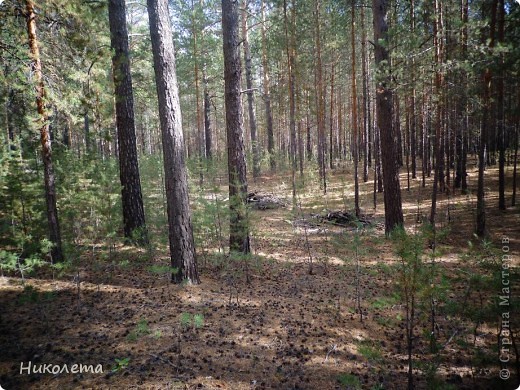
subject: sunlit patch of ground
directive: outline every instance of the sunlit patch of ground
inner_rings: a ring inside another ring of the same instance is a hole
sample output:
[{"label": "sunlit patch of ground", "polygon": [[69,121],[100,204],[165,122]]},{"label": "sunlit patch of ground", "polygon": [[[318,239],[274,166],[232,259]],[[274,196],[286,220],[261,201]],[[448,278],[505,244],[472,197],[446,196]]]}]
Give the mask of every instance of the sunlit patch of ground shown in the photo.
[{"label": "sunlit patch of ground", "polygon": [[[353,210],[353,198],[350,171],[330,175],[327,195],[322,194],[317,183],[309,183],[299,193],[296,211],[290,207],[253,212],[253,248],[257,257],[249,263],[216,254],[211,247],[199,252],[205,261],[201,269],[202,284],[197,286],[176,286],[168,283],[168,275],[151,272],[150,265],[168,265],[165,249],[151,256],[146,251],[120,246],[110,262],[102,259],[103,249],[99,248],[84,258],[77,272],[54,277],[47,273],[27,279],[25,290],[18,277],[0,277],[0,384],[6,389],[192,389],[324,389],[347,388],[342,382],[354,377],[363,389],[406,389],[407,372],[406,311],[402,296],[397,289],[399,260],[378,224],[384,221],[383,194],[377,194],[378,203],[375,211],[372,202],[373,182],[361,183],[361,205],[363,214],[370,216],[376,226],[360,233],[359,244],[354,243],[355,231],[325,224],[314,230],[294,226],[293,220],[329,210]],[[475,197],[457,192],[448,196],[440,193],[438,207],[438,232],[450,231],[437,245],[435,261],[450,282],[438,304],[462,304],[459,314],[439,309],[437,336],[442,348],[437,355],[430,352],[428,338],[428,300],[418,307],[413,354],[417,389],[427,388],[427,364],[438,361],[437,374],[440,381],[461,389],[491,389],[498,383],[497,322],[484,322],[476,324],[469,320],[470,309],[476,312],[497,295],[472,289],[469,294],[466,272],[477,271],[476,265],[461,258],[473,236]],[[518,266],[518,252],[520,217],[519,208],[497,211],[495,194],[490,191],[487,195],[490,241],[499,246],[503,236],[508,236],[514,256],[512,266]],[[420,222],[429,216],[431,177],[422,189],[420,179],[411,181],[411,191],[402,191],[406,224],[410,232],[419,230]],[[20,375],[20,362],[39,364],[103,364],[104,374],[42,374]],[[264,176],[256,184],[250,183],[250,191],[264,191],[291,200],[290,180]],[[489,188],[496,188],[496,170],[490,169],[486,172]],[[470,171],[471,191],[475,192],[475,173]],[[510,369],[514,373],[513,354]]]}]

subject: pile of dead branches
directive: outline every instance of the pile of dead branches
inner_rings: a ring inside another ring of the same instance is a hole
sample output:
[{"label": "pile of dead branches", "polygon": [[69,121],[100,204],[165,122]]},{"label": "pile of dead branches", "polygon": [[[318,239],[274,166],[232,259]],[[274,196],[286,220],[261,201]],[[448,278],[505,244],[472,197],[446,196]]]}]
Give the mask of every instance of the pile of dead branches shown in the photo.
[{"label": "pile of dead branches", "polygon": [[247,203],[251,205],[253,209],[264,210],[281,208],[282,207],[286,208],[289,204],[287,201],[272,194],[261,194],[252,192],[247,195]]},{"label": "pile of dead branches", "polygon": [[326,213],[316,214],[311,214],[295,220],[291,223],[295,228],[308,229],[313,232],[325,231],[323,226],[328,225],[332,225],[347,228],[356,229],[362,227],[373,226],[377,227],[376,221],[371,221],[368,216],[360,216],[358,219],[354,214],[347,211],[327,211]]},{"label": "pile of dead branches", "polygon": [[323,215],[323,214],[316,216],[319,220],[325,223],[329,223],[337,226],[348,227],[352,227],[356,228],[362,226],[367,226],[373,224],[366,216],[362,216],[356,217],[356,215],[347,211],[329,211]]}]

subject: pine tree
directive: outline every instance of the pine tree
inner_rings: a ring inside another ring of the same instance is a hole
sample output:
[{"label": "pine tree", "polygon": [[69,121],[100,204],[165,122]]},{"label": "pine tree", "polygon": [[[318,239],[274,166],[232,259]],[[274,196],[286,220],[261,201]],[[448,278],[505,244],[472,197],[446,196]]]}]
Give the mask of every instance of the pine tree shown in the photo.
[{"label": "pine tree", "polygon": [[238,0],[222,0],[222,21],[225,89],[226,125],[228,153],[229,196],[230,200],[230,250],[246,254],[250,252],[249,228],[247,224],[246,207],[247,186],[246,165],[243,138],[243,121],[241,95],[241,66],[239,50],[238,17]]},{"label": "pine tree", "polygon": [[242,5],[242,16],[241,20],[242,24],[242,42],[244,55],[245,73],[246,77],[247,99],[251,143],[253,158],[253,179],[255,180],[260,174],[260,147],[257,137],[257,127],[255,107],[253,83],[253,76],[251,52],[249,41],[248,24],[248,0],[243,0]]},{"label": "pine tree", "polygon": [[172,281],[176,283],[187,281],[192,284],[200,283],[197,267],[189,203],[187,171],[185,166],[184,143],[175,64],[175,56],[172,31],[166,0],[147,0],[156,82],[162,138],[165,178],[171,264],[178,271],[172,274]]},{"label": "pine tree", "polygon": [[36,20],[35,5],[33,1],[29,0],[25,2],[28,39],[33,72],[35,77],[36,99],[37,110],[39,115],[40,135],[40,140],[42,147],[42,156],[44,168],[44,174],[45,194],[47,210],[47,217],[49,232],[49,238],[53,245],[51,252],[52,262],[59,262],[63,261],[63,257],[60,227],[56,202],[55,176],[53,166],[52,155],[51,138],[49,128],[49,117],[45,101],[46,97],[46,92],[41,63],[36,26]]},{"label": "pine tree", "polygon": [[388,0],[372,0],[375,53],[375,61],[379,72],[376,93],[376,102],[377,124],[380,132],[381,148],[381,156],[383,172],[384,199],[385,209],[385,230],[388,235],[394,229],[404,224],[401,199],[401,193],[399,179],[399,171],[397,153],[397,138],[394,132],[392,121],[393,93],[389,86],[391,81],[389,71],[387,67],[389,60],[389,52],[384,42],[388,42],[388,28],[387,24]]},{"label": "pine tree", "polygon": [[126,9],[124,0],[109,0],[109,17],[111,36],[111,45],[114,52],[112,57],[117,130],[120,173],[123,212],[124,232],[126,239],[130,242],[134,241],[139,244],[146,244],[148,241],[145,223],[145,218],[142,197],[137,152],[135,128],[133,90],[131,77],[127,26],[126,21]]}]

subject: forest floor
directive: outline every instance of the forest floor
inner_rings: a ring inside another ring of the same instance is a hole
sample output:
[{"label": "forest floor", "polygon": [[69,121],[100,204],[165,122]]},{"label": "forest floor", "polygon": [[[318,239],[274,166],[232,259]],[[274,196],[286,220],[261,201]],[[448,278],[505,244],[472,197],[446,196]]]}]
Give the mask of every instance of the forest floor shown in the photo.
[{"label": "forest floor", "polygon": [[[351,174],[338,169],[329,179],[327,196],[315,185],[308,185],[299,196],[296,217],[290,207],[252,211],[252,244],[255,255],[252,259],[231,259],[208,248],[198,249],[202,283],[196,286],[172,285],[159,266],[168,266],[167,249],[153,253],[121,245],[107,262],[101,243],[97,252],[85,255],[76,271],[53,277],[49,270],[25,280],[12,276],[0,277],[0,386],[6,389],[255,389],[407,389],[406,295],[403,289],[403,265],[390,239],[385,239],[382,194],[378,194],[378,208],[372,209],[372,181],[360,184],[362,210],[373,228],[359,229],[300,221],[306,216],[333,210],[353,211]],[[469,171],[470,195],[440,195],[438,209],[438,238],[435,246],[436,258],[426,244],[422,267],[433,270],[431,288],[417,286],[413,350],[414,378],[416,389],[517,389],[520,366],[512,346],[505,367],[511,374],[510,380],[500,380],[497,336],[501,309],[497,305],[499,284],[489,283],[499,274],[503,237],[508,237],[513,266],[518,270],[520,241],[520,208],[498,211],[497,170],[489,169],[486,174],[489,243],[498,250],[482,249],[473,235],[476,203],[476,171]],[[411,180],[411,191],[406,191],[406,174],[401,175],[403,202],[407,229],[411,234],[430,213],[431,178],[423,189],[420,180]],[[33,366],[48,364],[71,367],[75,364],[102,365],[103,373],[20,374],[21,363],[26,367],[30,361]],[[262,177],[248,189],[291,200],[290,176]],[[434,301],[436,352],[430,350],[431,302]],[[520,282],[517,273],[511,272],[512,297],[519,298]],[[520,321],[518,310],[511,314],[510,328],[519,336]]]}]

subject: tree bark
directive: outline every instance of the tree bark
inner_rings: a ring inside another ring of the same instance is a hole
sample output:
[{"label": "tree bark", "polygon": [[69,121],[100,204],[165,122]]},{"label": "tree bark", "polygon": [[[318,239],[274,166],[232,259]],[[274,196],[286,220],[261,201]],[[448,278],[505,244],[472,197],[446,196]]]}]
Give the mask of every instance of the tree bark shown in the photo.
[{"label": "tree bark", "polygon": [[315,31],[316,67],[316,83],[317,105],[317,119],[318,141],[318,155],[319,173],[321,184],[324,194],[327,192],[326,167],[326,162],[325,153],[326,149],[325,128],[325,100],[323,82],[322,66],[321,45],[320,16],[320,12],[321,4],[320,0],[315,0]]},{"label": "tree bark", "polygon": [[[412,179],[416,179],[417,175],[416,173],[417,169],[416,164],[416,143],[417,145],[416,136],[416,117],[415,111],[416,99],[415,76],[415,57],[413,56],[411,60],[411,79],[412,87],[410,99],[410,146]],[[410,0],[410,23],[411,31],[412,35],[415,34],[415,0]]]},{"label": "tree bark", "polygon": [[518,157],[519,137],[519,133],[518,124],[516,125],[515,138],[515,148],[513,160],[513,179],[512,188],[513,186],[512,193],[511,205],[512,207],[516,206],[516,198],[517,176],[517,169]]},{"label": "tree bark", "polygon": [[371,148],[370,144],[371,140],[370,121],[370,109],[368,91],[368,62],[366,44],[367,40],[367,36],[365,24],[365,17],[364,8],[362,5],[360,14],[362,37],[361,47],[362,75],[362,96],[363,106],[362,110],[363,116],[363,128],[364,140],[363,144],[364,156],[363,181],[367,183],[369,176],[369,168],[371,165]]},{"label": "tree bark", "polygon": [[120,180],[122,188],[122,199],[124,230],[124,235],[127,241],[142,245],[148,242],[141,188],[137,154],[132,81],[130,69],[128,34],[126,20],[126,9],[124,0],[110,0],[108,5],[111,42],[113,53],[112,61],[115,98],[116,124],[117,128],[120,176]]},{"label": "tree bark", "polygon": [[334,169],[334,119],[333,121],[334,115],[334,87],[335,65],[335,59],[334,58],[331,67],[331,71],[330,94],[330,100],[329,104],[330,108],[329,121],[329,167],[331,171]]},{"label": "tree bark", "polygon": [[242,35],[246,78],[247,98],[251,143],[253,158],[253,180],[255,181],[260,175],[260,153],[259,144],[257,138],[257,128],[255,108],[254,98],[253,81],[252,66],[251,53],[249,43],[247,18],[248,8],[248,0],[243,0],[242,9]]},{"label": "tree bark", "polygon": [[442,125],[442,75],[441,71],[442,55],[442,45],[441,41],[442,27],[441,13],[439,0],[435,0],[435,18],[433,31],[434,35],[435,61],[436,65],[435,80],[435,91],[437,98],[435,118],[435,139],[434,143],[435,155],[435,167],[431,201],[430,223],[435,230],[435,225],[437,198],[439,183],[442,185],[444,172],[443,168],[444,154]]},{"label": "tree bark", "polygon": [[243,139],[243,123],[241,93],[241,67],[239,50],[238,17],[238,0],[222,0],[222,20],[225,88],[226,123],[227,137],[230,211],[230,250],[246,254],[250,252],[249,226],[248,226],[246,205],[247,189],[246,164]]},{"label": "tree bark", "polygon": [[[484,173],[486,162],[486,151],[489,155],[488,144],[488,128],[489,126],[492,74],[491,70],[488,66],[484,71],[482,78],[483,97],[482,118],[479,151],[478,179],[477,190],[477,207],[476,232],[479,237],[484,237],[486,233],[485,190],[484,189]],[[495,42],[496,15],[498,0],[493,0],[491,6],[491,20],[489,32],[489,36],[484,38],[489,38],[489,48],[493,49]],[[490,4],[484,4],[484,15],[487,11],[485,6]]]},{"label": "tree bark", "polygon": [[358,175],[359,157],[359,126],[358,121],[357,98],[356,64],[355,57],[356,59],[355,40],[355,0],[351,0],[351,72],[352,106],[352,137],[353,139],[351,147],[354,166],[354,197],[355,213],[356,217],[360,218],[359,195],[359,179]]},{"label": "tree bark", "polygon": [[[18,148],[17,141],[22,129],[27,127],[26,114],[26,109],[22,92],[14,88],[6,87],[9,91],[7,98],[6,107],[6,116],[7,138],[10,146],[10,150],[15,150]],[[6,66],[5,72],[9,72]]]},{"label": "tree bark", "polygon": [[269,154],[270,166],[271,171],[276,170],[276,163],[274,145],[274,138],[273,121],[271,103],[270,90],[269,71],[267,55],[266,21],[265,12],[265,2],[262,0],[261,9],[262,22],[261,26],[262,46],[262,57],[263,79],[263,89],[266,118],[267,136],[268,144],[267,149]]},{"label": "tree bark", "polygon": [[[295,50],[294,23],[294,3],[291,11],[292,13],[291,21],[290,22],[287,13],[287,1],[284,0],[284,21],[286,44],[286,49],[288,72],[289,111],[290,144],[290,153],[291,169],[292,185],[293,205],[296,206],[296,183],[297,155],[296,122],[295,74],[294,72],[295,56],[294,52]],[[289,31],[289,23],[290,25],[290,34]]]},{"label": "tree bark", "polygon": [[209,160],[211,160],[213,156],[213,137],[211,127],[211,104],[209,92],[208,81],[205,67],[203,67],[203,73],[204,95],[204,117],[205,139],[205,157]]},{"label": "tree bark", "polygon": [[51,251],[51,257],[53,262],[62,262],[64,259],[62,250],[61,235],[56,201],[55,180],[52,158],[52,154],[51,141],[49,131],[49,116],[47,110],[45,101],[46,97],[46,91],[43,78],[41,61],[37,36],[35,6],[33,1],[26,0],[26,19],[32,70],[35,78],[36,98],[36,102],[39,119],[40,133],[40,140],[42,147],[42,157],[44,168],[44,181],[48,224],[49,232],[49,239],[53,244]]},{"label": "tree bark", "polygon": [[[505,151],[506,147],[505,140],[505,135],[504,100],[504,55],[500,54],[497,82],[497,125],[498,137],[499,159],[499,210],[506,210],[505,189]],[[499,0],[498,9],[498,41],[500,45],[504,40],[504,31],[505,17],[504,0]]]},{"label": "tree bark", "polygon": [[385,208],[385,230],[388,235],[394,229],[404,224],[401,199],[401,193],[399,181],[399,170],[397,162],[397,151],[396,138],[392,124],[392,97],[393,93],[388,85],[391,80],[388,70],[384,64],[389,62],[389,52],[381,41],[387,41],[388,27],[386,22],[388,9],[388,0],[372,0],[375,50],[375,59],[376,65],[379,69],[381,74],[377,84],[376,99],[377,121],[380,133],[381,144],[385,146],[381,148],[381,154],[383,169],[384,200]]},{"label": "tree bark", "polygon": [[198,32],[199,28],[196,24],[195,15],[195,5],[193,0],[191,2],[191,32],[193,40],[193,52],[194,74],[196,109],[196,124],[197,130],[196,141],[198,153],[199,164],[199,177],[200,185],[202,185],[204,181],[203,158],[206,154],[205,149],[205,130],[203,127],[203,117],[200,94],[200,80],[198,39],[199,41]]},{"label": "tree bark", "polygon": [[[462,178],[461,191],[464,195],[468,192],[467,180],[467,163],[468,141],[469,137],[468,128],[469,115],[467,111],[467,97],[465,92],[463,96],[463,105],[464,113],[463,118],[462,135],[461,139],[462,143],[461,174]],[[468,26],[469,0],[462,0],[461,20],[462,22],[462,57],[466,58],[467,54],[468,40]],[[467,80],[467,75],[464,73],[464,80]]]},{"label": "tree bark", "polygon": [[180,109],[175,64],[175,56],[172,31],[168,11],[167,0],[147,0],[156,84],[158,98],[163,150],[169,233],[171,264],[177,271],[172,274],[172,282],[179,283],[185,281],[194,284],[200,283],[197,266],[189,203],[187,173],[185,162],[181,113]]},{"label": "tree bark", "polygon": [[311,93],[307,92],[307,101],[306,122],[306,157],[308,161],[312,160],[313,155],[312,138],[311,130],[310,117],[310,94]]}]

